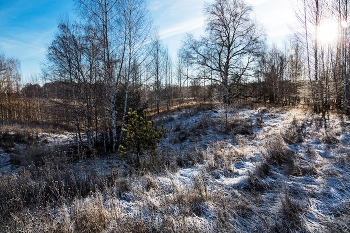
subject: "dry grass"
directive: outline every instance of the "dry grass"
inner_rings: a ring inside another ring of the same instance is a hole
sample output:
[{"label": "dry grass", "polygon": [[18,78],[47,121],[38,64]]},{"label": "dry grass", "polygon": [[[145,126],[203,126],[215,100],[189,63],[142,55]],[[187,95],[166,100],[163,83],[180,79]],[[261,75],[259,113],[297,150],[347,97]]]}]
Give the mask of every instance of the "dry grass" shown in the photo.
[{"label": "dry grass", "polygon": [[325,133],[325,134],[321,140],[322,140],[322,142],[328,145],[335,145],[339,143],[339,140],[331,133]]},{"label": "dry grass", "polygon": [[306,154],[310,160],[314,160],[318,157],[318,153],[316,152],[314,148],[313,148],[309,145],[308,145],[306,150]]},{"label": "dry grass", "polygon": [[107,175],[103,175],[93,170],[82,170],[72,169],[68,164],[64,165],[48,164],[48,163],[41,167],[31,166],[24,168],[18,173],[0,177],[0,193],[1,197],[0,204],[0,219],[5,222],[10,220],[11,214],[17,213],[23,211],[27,208],[38,209],[48,206],[55,205],[61,205],[70,201],[77,197],[85,197],[96,192],[105,190],[109,187],[114,187],[115,192],[120,196],[128,189],[125,179],[119,178],[117,173],[112,173]]},{"label": "dry grass", "polygon": [[[215,123],[216,122],[212,120],[208,114],[203,114],[198,120],[197,118],[195,122],[189,121],[189,119],[194,116],[188,115],[188,117],[186,113],[186,116],[182,115],[180,115],[175,123],[175,125],[169,130],[168,131],[168,136],[172,139],[170,140],[172,144],[179,144],[183,143],[187,141],[192,142],[200,141],[202,135],[207,135],[209,130]],[[181,122],[183,118],[184,122]]]},{"label": "dry grass", "polygon": [[103,204],[102,196],[98,193],[90,198],[89,201],[75,200],[67,209],[67,205],[57,209],[59,210],[54,214],[52,209],[48,208],[35,212],[27,210],[17,213],[11,214],[12,222],[5,227],[10,232],[55,232],[59,233],[88,232],[101,232],[106,229],[112,217],[111,212]]},{"label": "dry grass", "polygon": [[234,162],[240,159],[245,157],[245,154],[240,150],[231,146],[230,143],[223,141],[219,141],[213,143],[212,147],[209,147],[204,155],[204,156],[206,163],[206,167],[208,171],[218,170],[223,172],[224,176],[229,177],[234,171]]},{"label": "dry grass", "polygon": [[269,187],[269,185],[263,180],[266,178],[270,175],[270,166],[266,160],[262,161],[262,162],[255,166],[254,170],[251,173],[249,170],[248,174],[248,178],[247,181],[249,185],[249,189],[253,192],[262,192],[266,191]]},{"label": "dry grass", "polygon": [[111,219],[109,212],[105,207],[103,203],[102,196],[98,195],[97,197],[91,199],[84,203],[84,202],[79,200],[74,211],[74,216],[76,228],[76,232],[100,232],[106,228]]},{"label": "dry grass", "polygon": [[[232,135],[252,135],[253,133],[253,123],[252,119],[248,118],[244,118],[236,116],[235,116],[228,118],[228,124],[225,130]],[[226,120],[222,119],[222,123],[223,122]]]},{"label": "dry grass", "polygon": [[181,155],[176,158],[176,162],[178,166],[178,167],[183,168],[194,166],[195,164],[202,163],[204,158],[203,152],[202,152],[198,149],[193,149],[195,150],[190,149],[188,150],[187,150]]},{"label": "dry grass", "polygon": [[28,131],[27,129],[7,128],[6,129],[2,128],[0,131],[0,148],[9,153],[13,151],[15,147],[15,144],[23,144],[27,146],[34,145],[38,145],[40,140],[37,132],[33,131]]},{"label": "dry grass", "polygon": [[283,232],[287,233],[296,232],[300,232],[301,230],[302,223],[302,219],[300,216],[305,208],[299,204],[294,200],[286,193],[280,198],[279,218],[276,221],[276,225],[272,227],[271,231],[276,232]]},{"label": "dry grass", "polygon": [[[289,175],[298,176],[313,175],[317,174],[317,170],[314,164],[310,162],[305,161],[301,156],[294,152],[285,145],[282,140],[280,136],[276,136],[266,142],[264,147],[266,155],[265,156],[266,161],[267,162],[262,163],[266,170],[267,166],[268,165],[272,165],[276,166],[280,169],[282,173]],[[306,153],[311,159],[315,157],[317,153],[313,150],[309,150],[311,151],[306,151]],[[268,163],[265,166],[264,163]]]},{"label": "dry grass", "polygon": [[156,190],[158,187],[157,183],[156,182],[152,176],[146,175],[145,178],[146,182],[145,183],[144,189],[148,192],[152,190]]},{"label": "dry grass", "polygon": [[160,107],[160,111],[158,114],[156,108],[147,110],[147,114],[150,116],[155,116],[168,115],[176,112],[187,111],[191,111],[195,113],[201,112],[206,110],[211,109],[217,104],[219,103],[215,102],[198,102],[190,101],[192,102],[185,103],[181,105],[174,105],[168,108],[165,106]]},{"label": "dry grass", "polygon": [[283,139],[279,136],[275,136],[270,139],[266,141],[264,146],[266,153],[266,155],[265,155],[267,163],[274,165],[281,166],[284,171],[287,175],[292,173],[294,169],[294,165],[295,153],[288,148],[283,142]]},{"label": "dry grass", "polygon": [[257,175],[253,173],[249,172],[247,180],[249,186],[249,190],[252,192],[256,193],[257,192],[265,192],[263,191],[267,190],[268,186],[264,183],[262,178]]},{"label": "dry grass", "polygon": [[[235,134],[233,139],[213,141],[205,150],[191,141],[198,134],[210,132],[222,126],[219,121],[208,120],[206,116],[192,125],[184,142],[195,144],[193,148],[169,145],[162,146],[154,161],[144,159],[140,169],[136,169],[124,162],[123,170],[113,169],[109,170],[99,169],[95,166],[82,166],[85,160],[77,162],[64,155],[60,149],[47,150],[33,147],[26,152],[16,153],[12,158],[21,167],[20,172],[0,177],[0,232],[165,232],[314,232],[312,227],[307,229],[310,220],[325,227],[317,230],[327,232],[348,232],[350,221],[348,203],[344,198],[349,192],[346,181],[339,169],[348,166],[350,158],[346,147],[338,151],[340,158],[323,158],[318,154],[320,150],[311,144],[300,152],[293,152],[289,143],[296,142],[301,124],[296,120],[290,124],[292,130],[280,135],[266,134],[258,146],[252,144],[252,136],[248,134]],[[256,118],[256,123],[244,120],[238,123],[246,127],[265,127],[269,121],[262,121],[264,112],[259,112],[261,119]],[[178,128],[170,132],[168,137],[177,137],[188,125],[179,124]],[[334,201],[343,203],[343,207],[335,210]],[[329,190],[337,189],[336,198],[329,194]],[[325,189],[320,193],[319,188],[323,185],[334,185]],[[325,208],[314,214],[312,208]],[[329,180],[331,176],[345,186]],[[334,216],[326,215],[323,210],[330,211]],[[330,201],[323,203],[322,195]],[[314,144],[326,142],[323,138]],[[302,134],[303,140],[309,140],[306,135]],[[335,147],[325,145],[330,150]],[[233,126],[232,130],[237,130],[237,126]],[[245,164],[243,168],[236,164]],[[91,165],[98,160],[92,160]],[[225,134],[226,139],[231,136]]]},{"label": "dry grass", "polygon": [[49,162],[50,163],[54,163],[58,165],[67,162],[67,157],[56,148],[47,148],[43,146],[39,147],[37,146],[31,146],[33,147],[28,147],[24,150],[22,150],[16,153],[12,153],[11,156],[11,163],[18,166],[27,166],[31,165],[38,166],[42,166]]},{"label": "dry grass", "polygon": [[289,144],[294,144],[303,142],[303,138],[302,131],[298,126],[294,126],[294,125],[286,129],[282,134],[282,136],[285,142]]},{"label": "dry grass", "polygon": [[260,164],[255,167],[255,171],[254,172],[258,177],[265,178],[270,175],[270,167],[268,163],[265,160],[260,163]]},{"label": "dry grass", "polygon": [[173,198],[173,199],[169,201],[168,205],[175,206],[177,210],[177,214],[181,216],[192,216],[193,214],[198,217],[202,217],[205,216],[207,207],[206,202],[210,200],[210,196],[209,195],[206,187],[201,177],[197,176],[194,180],[194,183],[192,187],[188,189],[185,189],[179,186],[175,186],[176,193]]},{"label": "dry grass", "polygon": [[291,123],[290,124],[281,134],[282,137],[287,144],[291,144],[302,143],[304,139],[304,127],[305,129],[304,123],[299,123],[299,121],[294,117]]},{"label": "dry grass", "polygon": [[34,136],[43,133],[54,133],[61,134],[74,131],[74,128],[69,127],[65,125],[60,125],[55,123],[45,122],[40,122],[34,121],[36,122],[18,121],[1,121],[0,119],[0,130],[1,134],[5,133],[6,132],[15,132],[20,134],[24,136],[28,136],[30,135]]},{"label": "dry grass", "polygon": [[350,210],[349,203],[347,202],[343,212],[336,218],[332,220],[326,220],[324,224],[326,227],[325,233],[326,232],[330,233],[337,232],[342,233],[346,233],[350,231]]}]

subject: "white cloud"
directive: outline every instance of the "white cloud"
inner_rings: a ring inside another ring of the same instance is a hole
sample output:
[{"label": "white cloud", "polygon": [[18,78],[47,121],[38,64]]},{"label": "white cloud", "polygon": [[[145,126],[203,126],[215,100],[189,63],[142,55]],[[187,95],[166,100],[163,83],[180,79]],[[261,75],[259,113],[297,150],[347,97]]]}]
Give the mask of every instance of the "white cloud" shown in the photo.
[{"label": "white cloud", "polygon": [[160,31],[160,38],[163,39],[173,36],[185,33],[194,29],[205,26],[204,25],[204,17],[200,17],[200,18],[191,19],[191,20],[181,23],[174,25],[168,28],[166,28]]},{"label": "white cloud", "polygon": [[272,1],[270,0],[247,0],[248,3],[253,6],[257,6],[269,1]]},{"label": "white cloud", "polygon": [[150,2],[149,8],[151,11],[155,11],[160,9],[162,6],[162,1],[160,0],[154,0]]},{"label": "white cloud", "polygon": [[55,29],[47,31],[41,32],[36,32],[24,30],[23,31],[12,29],[13,35],[6,35],[1,37],[0,42],[0,46],[5,54],[9,56],[13,56],[22,59],[26,59],[30,57],[40,56],[41,58],[45,54],[46,48],[52,38]]}]

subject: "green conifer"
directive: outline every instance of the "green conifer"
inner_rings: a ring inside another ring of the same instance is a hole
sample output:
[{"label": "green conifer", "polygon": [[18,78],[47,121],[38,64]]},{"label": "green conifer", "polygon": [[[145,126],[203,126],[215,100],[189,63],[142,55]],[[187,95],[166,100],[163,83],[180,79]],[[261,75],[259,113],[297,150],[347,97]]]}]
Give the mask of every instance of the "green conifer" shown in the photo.
[{"label": "green conifer", "polygon": [[137,164],[140,165],[140,156],[147,153],[152,156],[150,158],[154,161],[157,151],[157,144],[160,142],[163,135],[163,130],[160,130],[155,127],[154,122],[149,119],[145,111],[139,115],[137,112],[130,109],[127,116],[127,122],[124,129],[124,137],[118,151],[123,156],[129,155],[136,154],[137,158]]}]

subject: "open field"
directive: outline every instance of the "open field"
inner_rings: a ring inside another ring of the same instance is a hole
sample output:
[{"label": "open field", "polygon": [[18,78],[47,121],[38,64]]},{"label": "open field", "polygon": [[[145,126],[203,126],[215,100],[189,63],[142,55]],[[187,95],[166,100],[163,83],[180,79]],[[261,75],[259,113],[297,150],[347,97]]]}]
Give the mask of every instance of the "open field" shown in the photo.
[{"label": "open field", "polygon": [[301,109],[230,107],[227,112],[221,107],[211,109],[195,108],[154,116],[155,124],[164,126],[166,133],[159,147],[156,161],[149,161],[146,155],[142,161],[141,168],[137,169],[115,154],[106,155],[99,151],[89,156],[82,154],[76,155],[73,146],[74,135],[67,133],[47,133],[42,129],[28,129],[11,126],[2,126],[0,142],[0,222],[0,232],[350,232],[350,125],[342,115],[331,114],[326,124],[316,115]]}]

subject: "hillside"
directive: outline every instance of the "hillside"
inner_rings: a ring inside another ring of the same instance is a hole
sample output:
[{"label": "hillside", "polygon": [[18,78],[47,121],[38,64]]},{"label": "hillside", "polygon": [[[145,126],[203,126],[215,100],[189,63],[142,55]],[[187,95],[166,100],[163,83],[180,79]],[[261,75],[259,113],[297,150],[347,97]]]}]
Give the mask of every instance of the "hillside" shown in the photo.
[{"label": "hillside", "polygon": [[[1,147],[0,210],[1,232],[91,232],[348,232],[350,227],[349,203],[350,191],[350,126],[342,115],[331,114],[325,125],[318,116],[302,109],[232,107],[228,109],[226,122],[226,111],[219,107],[212,109],[195,109],[154,116],[155,125],[163,125],[166,133],[158,148],[157,161],[150,162],[146,155],[140,168],[136,168],[115,154],[97,154],[73,159],[74,150],[67,150],[70,138],[67,133],[56,134],[36,131],[31,133],[17,132],[10,126],[2,129]],[[12,143],[3,139],[8,135],[23,135]]]}]

